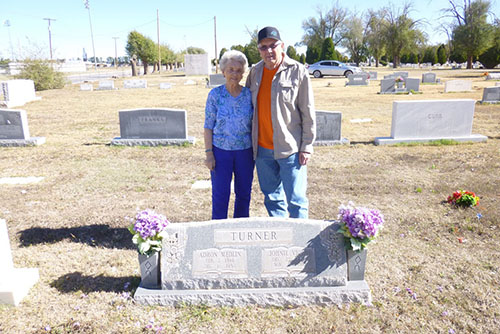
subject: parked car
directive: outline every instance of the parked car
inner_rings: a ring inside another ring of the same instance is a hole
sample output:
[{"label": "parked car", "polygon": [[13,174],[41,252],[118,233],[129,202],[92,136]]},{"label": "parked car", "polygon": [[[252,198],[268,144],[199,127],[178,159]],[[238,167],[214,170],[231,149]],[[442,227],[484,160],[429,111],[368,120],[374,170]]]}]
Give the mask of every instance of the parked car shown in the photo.
[{"label": "parked car", "polygon": [[350,74],[362,72],[362,71],[359,67],[353,66],[348,65],[339,61],[333,60],[324,60],[315,63],[311,65],[306,65],[310,74],[314,76],[315,78],[319,78],[326,75],[330,75],[335,76],[335,75],[347,77]]}]

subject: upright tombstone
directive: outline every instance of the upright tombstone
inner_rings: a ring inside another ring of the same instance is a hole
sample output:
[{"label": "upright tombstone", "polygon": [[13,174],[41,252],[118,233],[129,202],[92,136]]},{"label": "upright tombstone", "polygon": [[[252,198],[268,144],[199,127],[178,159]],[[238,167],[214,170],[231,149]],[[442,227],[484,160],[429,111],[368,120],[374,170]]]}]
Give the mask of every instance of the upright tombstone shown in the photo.
[{"label": "upright tombstone", "polygon": [[218,86],[223,85],[226,83],[226,80],[223,74],[210,74],[209,76],[209,80],[207,84],[208,89],[209,88],[213,88]]},{"label": "upright tombstone", "polygon": [[98,84],[98,86],[97,90],[113,90],[115,89],[114,85],[114,81],[110,80],[100,80]]},{"label": "upright tombstone", "polygon": [[9,80],[1,82],[1,85],[4,101],[0,101],[0,106],[4,106],[7,108],[11,108],[21,106],[29,102],[39,100],[42,98],[35,95],[35,88],[33,80],[21,79],[17,79],[15,80]]},{"label": "upright tombstone", "polygon": [[27,115],[25,110],[0,109],[0,146],[36,146],[45,143],[45,137],[30,137],[28,125]]},{"label": "upright tombstone", "polygon": [[367,72],[369,73],[369,79],[372,80],[377,80],[378,72],[372,71]]},{"label": "upright tombstone", "polygon": [[0,279],[0,303],[17,306],[28,293],[32,286],[38,281],[39,277],[38,269],[34,268],[14,268],[11,252],[6,221],[0,218],[0,268],[1,272]]},{"label": "upright tombstone", "polygon": [[472,81],[466,80],[450,80],[445,82],[445,93],[452,92],[464,92],[471,91],[472,89]]},{"label": "upright tombstone", "polygon": [[93,91],[93,84],[89,83],[84,83],[80,85],[80,91]]},{"label": "upright tombstone", "polygon": [[422,73],[422,83],[436,83],[436,78],[437,78],[435,73],[432,72]]},{"label": "upright tombstone", "polygon": [[325,146],[343,144],[349,144],[349,140],[345,138],[341,138],[341,128],[342,114],[341,112],[327,111],[322,111],[316,110],[316,139],[313,145],[320,146]]},{"label": "upright tombstone", "polygon": [[359,72],[361,73],[349,74],[348,77],[349,82],[346,84],[350,86],[355,85],[368,85],[369,81],[369,74],[366,72]]},{"label": "upright tombstone", "polygon": [[[275,218],[245,218],[171,224],[167,226],[161,254],[161,289],[145,289],[141,283],[134,296],[135,300],[144,304],[176,305],[193,304],[243,306],[251,304],[263,306],[296,306],[316,304],[324,306],[352,302],[371,303],[370,289],[364,279],[354,280],[353,276],[348,277],[347,252],[344,245],[344,237],[338,232],[339,226],[338,222],[300,219]],[[364,274],[364,266],[358,261],[351,268],[357,270],[357,274]]]},{"label": "upright tombstone", "polygon": [[187,136],[187,118],[185,110],[169,109],[136,109],[134,110],[125,110],[119,111],[120,131],[120,137],[114,138],[111,143],[112,145],[131,146],[151,146],[174,145],[181,145],[187,143],[194,144],[196,138]]},{"label": "upright tombstone", "polygon": [[393,72],[392,74],[385,75],[383,79],[392,79],[394,80],[397,76],[397,74],[396,76]]},{"label": "upright tombstone", "polygon": [[471,134],[475,104],[475,100],[464,99],[456,100],[431,100],[409,101],[394,101],[393,106],[391,132],[391,137],[379,137],[375,138],[375,144],[379,145],[418,142],[426,142],[447,139],[462,142],[479,142],[486,141],[488,137],[477,134]]},{"label": "upright tombstone", "polygon": [[124,80],[123,84],[123,88],[128,89],[147,88],[147,80],[143,79],[131,79],[127,80]]},{"label": "upright tombstone", "polygon": [[409,77],[409,72],[405,71],[401,71],[399,72],[395,72],[393,73],[395,77],[401,76],[401,77],[405,78],[405,79]]},{"label": "upright tombstone", "polygon": [[406,90],[409,91],[419,92],[420,79],[416,78],[406,78],[405,80]]},{"label": "upright tombstone", "polygon": [[395,80],[393,77],[387,78],[384,77],[384,79],[380,80],[380,94],[393,94],[395,91]]},{"label": "upright tombstone", "polygon": [[496,86],[494,87],[488,87],[484,88],[483,93],[483,95],[481,103],[499,103],[500,101],[500,87]]},{"label": "upright tombstone", "polygon": [[187,76],[198,75],[209,75],[211,72],[210,60],[208,54],[184,54],[185,64],[185,72]]}]

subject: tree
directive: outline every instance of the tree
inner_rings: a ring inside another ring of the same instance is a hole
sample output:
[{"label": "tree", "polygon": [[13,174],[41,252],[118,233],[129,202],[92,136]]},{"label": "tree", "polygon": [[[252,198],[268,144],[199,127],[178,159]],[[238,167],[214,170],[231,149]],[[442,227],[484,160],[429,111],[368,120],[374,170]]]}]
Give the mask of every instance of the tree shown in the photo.
[{"label": "tree", "polygon": [[328,37],[327,36],[323,42],[320,55],[320,60],[337,60],[337,56],[336,56],[334,44],[332,38]]},{"label": "tree", "polygon": [[425,48],[422,61],[424,63],[430,63],[434,64],[438,62],[437,55],[435,47],[430,46]]},{"label": "tree", "polygon": [[300,60],[300,56],[297,54],[296,50],[292,45],[288,46],[286,53],[290,58],[298,61]]},{"label": "tree", "polygon": [[400,55],[405,51],[415,49],[419,43],[423,43],[425,39],[423,33],[417,28],[419,21],[414,20],[409,17],[409,13],[411,9],[411,4],[405,3],[401,11],[396,10],[392,7],[385,10],[386,15],[384,22],[383,33],[388,54],[392,57],[393,63],[393,67],[396,68],[400,63]]},{"label": "tree", "polygon": [[148,74],[148,65],[158,60],[157,49],[154,42],[149,38],[144,36],[137,31],[133,31],[128,34],[126,49],[127,53],[132,59],[134,55],[143,63],[144,69],[144,74]]},{"label": "tree", "polygon": [[367,29],[366,40],[368,48],[369,53],[375,58],[376,66],[377,68],[379,65],[379,61],[380,57],[384,55],[385,47],[385,41],[383,33],[383,23],[385,15],[384,10],[375,11],[369,10],[367,16]]},{"label": "tree", "polygon": [[186,51],[187,54],[206,54],[207,52],[202,48],[190,46],[190,47],[187,48]]},{"label": "tree", "polygon": [[223,55],[227,50],[226,48],[222,48],[220,51],[218,60],[220,61],[220,59],[221,59]]},{"label": "tree", "polygon": [[479,56],[479,60],[486,68],[493,69],[496,65],[500,64],[500,20],[497,19],[494,29],[493,38],[493,46],[485,52]]},{"label": "tree", "polygon": [[305,58],[306,56],[306,61],[308,64],[312,64],[320,60],[321,50],[321,46],[315,45],[308,45],[307,48]]},{"label": "tree", "polygon": [[15,76],[15,78],[20,79],[28,79],[33,80],[36,92],[37,91],[52,89],[59,89],[64,87],[65,83],[65,75],[61,72],[55,71],[51,65],[48,61],[33,59],[26,59],[20,73]]},{"label": "tree", "polygon": [[437,62],[441,64],[442,64],[446,63],[447,59],[446,48],[444,44],[442,44],[438,47],[437,52]]},{"label": "tree", "polygon": [[467,61],[467,68],[472,69],[473,58],[478,56],[491,47],[492,43],[492,25],[487,23],[487,16],[491,7],[491,2],[488,0],[464,0],[464,5],[458,5],[455,0],[449,0],[450,8],[442,10],[449,16],[453,17],[455,21],[452,32],[452,38],[453,48],[459,53],[465,54]]},{"label": "tree", "polygon": [[345,27],[343,33],[343,39],[341,45],[346,48],[349,53],[351,58],[356,64],[358,67],[360,62],[366,59],[368,52],[366,41],[366,29],[361,18],[353,14],[346,22]]}]

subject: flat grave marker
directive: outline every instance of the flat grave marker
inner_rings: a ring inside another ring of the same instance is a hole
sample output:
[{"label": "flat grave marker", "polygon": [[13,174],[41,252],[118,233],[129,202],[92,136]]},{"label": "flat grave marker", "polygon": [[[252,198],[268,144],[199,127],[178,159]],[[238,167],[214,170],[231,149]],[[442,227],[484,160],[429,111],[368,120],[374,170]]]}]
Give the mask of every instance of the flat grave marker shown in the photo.
[{"label": "flat grave marker", "polygon": [[[344,247],[344,237],[338,232],[339,226],[337,222],[300,219],[272,218],[241,218],[201,222],[179,223],[167,225],[161,256],[161,289],[146,289],[141,283],[134,296],[135,300],[144,304],[178,305],[187,304],[203,304],[211,306],[241,306],[254,304],[264,306],[336,305],[347,302],[359,302],[370,305],[371,299],[370,290],[365,280],[349,280],[348,274],[347,253]],[[364,266],[350,267],[357,270],[357,274],[364,273]]]},{"label": "flat grave marker", "polygon": [[488,140],[486,136],[471,133],[475,105],[475,101],[467,99],[461,100],[431,100],[409,101],[393,101],[391,133],[391,137],[379,137],[375,138],[375,144],[379,145],[418,142],[426,142],[447,139],[463,142],[480,142]]},{"label": "flat grave marker", "polygon": [[349,141],[345,138],[341,138],[341,129],[342,113],[333,111],[324,111],[316,110],[316,122],[317,130],[316,139],[314,143],[315,146],[325,146],[343,144],[349,144]]},{"label": "flat grave marker", "polygon": [[93,84],[89,83],[84,83],[80,85],[80,91],[93,91]]},{"label": "flat grave marker", "polygon": [[127,89],[132,89],[147,88],[147,80],[143,79],[131,79],[129,80],[124,80],[123,85],[124,88]]},{"label": "flat grave marker", "polygon": [[136,146],[181,145],[187,143],[194,144],[195,138],[187,136],[187,118],[185,110],[171,109],[152,109],[143,109],[125,110],[119,111],[120,129],[120,137],[114,138],[111,143],[113,145]]},{"label": "flat grave marker", "polygon": [[500,80],[500,72],[492,72],[494,73],[489,73],[486,78],[486,80]]},{"label": "flat grave marker", "polygon": [[170,89],[172,88],[172,84],[167,82],[162,82],[161,84],[160,82],[159,88],[162,89]]},{"label": "flat grave marker", "polygon": [[0,269],[2,274],[0,276],[0,303],[17,306],[28,293],[31,288],[39,279],[39,273],[37,268],[14,268],[6,221],[0,218]]},{"label": "flat grave marker", "polygon": [[100,80],[98,84],[98,86],[97,90],[113,90],[115,89],[114,85],[114,81],[110,80]]},{"label": "flat grave marker", "polygon": [[30,137],[30,136],[26,111],[24,110],[0,109],[0,146],[36,146],[45,143],[45,137]]}]

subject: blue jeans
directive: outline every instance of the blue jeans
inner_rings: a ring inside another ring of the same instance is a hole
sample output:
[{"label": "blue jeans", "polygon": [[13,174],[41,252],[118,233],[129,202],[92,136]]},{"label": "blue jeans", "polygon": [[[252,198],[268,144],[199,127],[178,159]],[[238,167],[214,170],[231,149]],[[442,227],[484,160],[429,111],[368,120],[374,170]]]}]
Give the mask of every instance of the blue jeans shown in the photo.
[{"label": "blue jeans", "polygon": [[251,190],[253,178],[253,172],[254,164],[252,148],[243,150],[236,150],[232,151],[220,149],[214,146],[213,150],[215,161],[215,170],[211,171],[212,193],[212,219],[227,219],[229,202],[231,190],[231,182],[234,172],[234,189],[235,193],[234,214],[234,218],[249,217],[249,208],[251,196]]},{"label": "blue jeans", "polygon": [[306,196],[307,182],[307,167],[299,164],[299,154],[295,153],[286,158],[280,159],[274,159],[273,152],[275,151],[258,146],[256,165],[260,188],[264,195],[264,203],[270,216],[277,217],[308,218],[308,201]]}]

